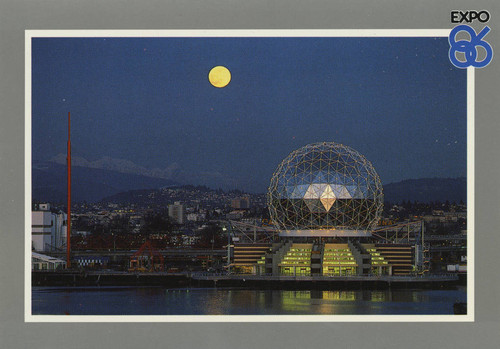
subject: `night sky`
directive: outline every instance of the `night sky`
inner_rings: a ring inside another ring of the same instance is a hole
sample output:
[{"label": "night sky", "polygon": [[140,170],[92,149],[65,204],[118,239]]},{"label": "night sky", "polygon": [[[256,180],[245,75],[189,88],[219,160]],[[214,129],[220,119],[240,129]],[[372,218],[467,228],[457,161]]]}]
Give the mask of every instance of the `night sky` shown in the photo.
[{"label": "night sky", "polygon": [[[466,175],[466,71],[453,67],[448,60],[448,38],[37,38],[32,40],[32,141],[34,161],[44,161],[66,152],[67,112],[71,111],[73,156],[93,161],[105,157],[128,160],[145,168],[174,169],[173,179],[189,184],[205,184],[214,188],[239,189],[254,192],[265,192],[273,171],[290,152],[308,143],[332,141],[348,145],[366,156],[373,164],[384,184],[411,178],[438,177],[460,177]],[[226,88],[214,88],[208,81],[209,70],[216,65],[227,66],[233,78]]]}]

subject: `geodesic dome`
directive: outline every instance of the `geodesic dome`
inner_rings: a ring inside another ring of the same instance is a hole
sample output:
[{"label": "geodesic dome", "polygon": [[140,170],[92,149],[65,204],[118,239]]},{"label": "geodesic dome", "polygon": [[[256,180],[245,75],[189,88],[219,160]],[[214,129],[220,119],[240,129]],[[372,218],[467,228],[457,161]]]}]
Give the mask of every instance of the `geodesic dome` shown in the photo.
[{"label": "geodesic dome", "polygon": [[282,231],[321,231],[325,235],[324,230],[336,231],[343,231],[347,234],[355,232],[368,232],[376,226],[380,217],[383,205],[383,193],[380,179],[370,162],[362,155],[350,147],[332,142],[325,142],[307,145],[293,152],[283,160],[274,173],[269,187],[267,199],[271,218],[275,226]]}]

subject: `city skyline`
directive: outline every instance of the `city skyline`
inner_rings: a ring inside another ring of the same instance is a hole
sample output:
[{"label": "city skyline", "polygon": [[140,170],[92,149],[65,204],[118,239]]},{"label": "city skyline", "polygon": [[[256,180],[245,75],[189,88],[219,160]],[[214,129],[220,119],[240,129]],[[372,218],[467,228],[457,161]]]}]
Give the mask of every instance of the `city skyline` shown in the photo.
[{"label": "city skyline", "polygon": [[[294,150],[312,142],[333,141],[358,149],[374,165],[384,184],[411,178],[440,177],[466,177],[466,72],[452,66],[447,58],[448,43],[446,38],[34,38],[33,43],[32,149],[34,161],[48,161],[66,152],[66,114],[71,110],[73,155],[92,163],[122,159],[126,165],[150,170],[156,169],[175,180],[181,178],[188,184],[196,184],[265,193],[272,174],[282,159]],[[218,65],[226,66],[231,71],[232,81],[224,88],[214,88],[207,79],[210,69]]]}]

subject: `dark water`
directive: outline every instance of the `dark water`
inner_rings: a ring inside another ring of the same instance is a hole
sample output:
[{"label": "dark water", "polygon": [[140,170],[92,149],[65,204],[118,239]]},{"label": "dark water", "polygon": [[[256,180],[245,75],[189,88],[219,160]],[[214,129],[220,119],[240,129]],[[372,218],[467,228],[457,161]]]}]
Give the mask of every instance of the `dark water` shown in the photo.
[{"label": "dark water", "polygon": [[465,288],[450,290],[345,290],[339,291],[265,290],[210,288],[168,289],[157,287],[34,287],[32,291],[32,311],[33,315],[156,315],[291,315],[376,314],[380,315],[387,314],[453,314],[453,303],[458,302],[466,302]]}]

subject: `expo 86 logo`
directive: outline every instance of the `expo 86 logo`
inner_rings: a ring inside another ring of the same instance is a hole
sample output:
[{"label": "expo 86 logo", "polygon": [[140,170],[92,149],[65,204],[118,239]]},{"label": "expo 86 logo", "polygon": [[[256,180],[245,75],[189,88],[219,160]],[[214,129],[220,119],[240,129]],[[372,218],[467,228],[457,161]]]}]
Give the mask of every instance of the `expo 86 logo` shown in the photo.
[{"label": "expo 86 logo", "polygon": [[[459,68],[466,68],[470,66],[478,68],[482,68],[488,65],[491,61],[493,57],[493,50],[490,44],[483,39],[490,30],[489,26],[485,26],[477,35],[473,28],[467,25],[458,25],[450,32],[449,39],[450,46],[449,57],[452,64]],[[456,41],[456,35],[463,31],[467,32],[470,36],[470,40],[462,40]],[[486,53],[485,57],[481,60],[476,60],[478,56],[478,47],[482,47]],[[457,58],[457,53],[462,53],[465,58],[465,62]]]}]

